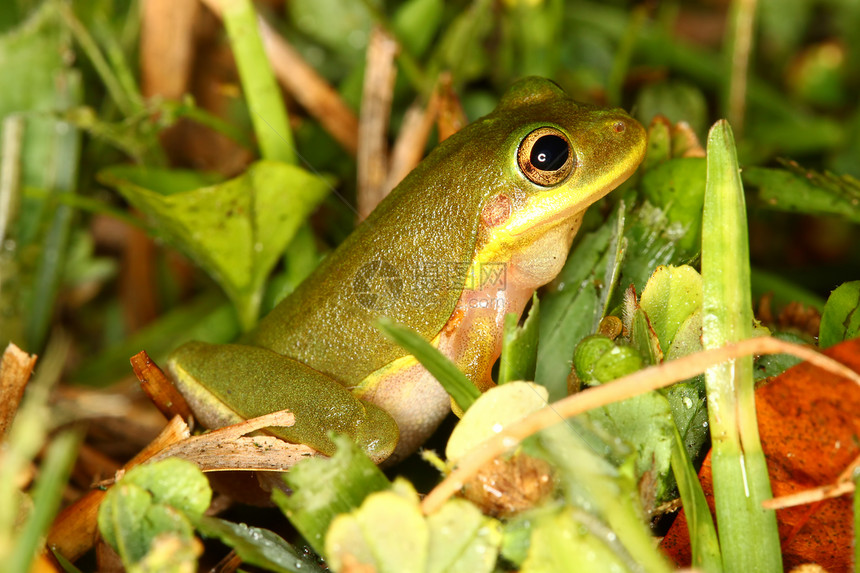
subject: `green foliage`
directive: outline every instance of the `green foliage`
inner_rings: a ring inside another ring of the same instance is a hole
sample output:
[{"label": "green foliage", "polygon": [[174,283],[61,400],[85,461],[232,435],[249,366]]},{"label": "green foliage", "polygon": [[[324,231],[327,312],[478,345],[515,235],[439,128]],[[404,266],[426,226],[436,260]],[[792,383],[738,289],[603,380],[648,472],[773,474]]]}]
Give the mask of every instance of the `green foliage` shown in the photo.
[{"label": "green foliage", "polygon": [[535,376],[539,335],[538,327],[540,323],[539,306],[537,295],[532,297],[532,303],[522,327],[518,326],[518,318],[512,313],[506,315],[497,383],[502,384],[517,380],[533,380]]},{"label": "green foliage", "polygon": [[443,573],[492,572],[501,538],[500,523],[482,515],[476,507],[462,500],[451,500],[439,511],[428,517],[421,516],[417,494],[406,480],[397,480],[391,490],[371,494],[356,511],[338,516],[332,523],[327,536],[326,549],[329,564],[336,571],[348,570],[352,559],[371,565],[381,573]]},{"label": "green foliage", "polygon": [[822,314],[819,341],[820,347],[826,348],[843,341],[860,336],[860,281],[853,281],[842,284],[833,291],[826,304]]},{"label": "green foliage", "polygon": [[[827,347],[859,335],[857,267],[860,214],[860,107],[855,96],[860,80],[860,12],[857,2],[798,0],[763,0],[758,3],[735,146],[722,123],[713,131],[708,159],[692,149],[687,135],[655,115],[690,124],[700,138],[719,114],[731,111],[724,96],[738,64],[736,39],[698,41],[710,28],[691,23],[687,3],[575,2],[405,0],[401,2],[292,1],[266,17],[357,111],[370,32],[381,25],[401,43],[389,134],[394,140],[410,103],[426,101],[440,72],[450,72],[452,86],[471,120],[489,111],[512,80],[527,74],[547,75],[584,102],[625,106],[649,127],[649,152],[638,177],[587,214],[566,266],[521,326],[507,320],[498,381],[533,380],[542,385],[484,412],[473,386],[446,360],[393,325],[380,327],[417,355],[468,411],[448,446],[461,454],[503,422],[567,395],[572,367],[585,384],[607,383],[621,374],[690,354],[700,347],[700,330],[719,324],[723,334],[708,332],[708,345],[727,340],[727,331],[752,332],[751,299],[772,291],[777,306],[799,301],[823,311],[819,347]],[[180,101],[145,100],[135,75],[140,18],[136,2],[17,0],[0,10],[0,68],[7,88],[0,93],[0,334],[39,352],[56,326],[75,332],[74,380],[106,385],[128,373],[127,358],[144,347],[157,361],[187,339],[229,343],[297,285],[352,228],[355,161],[297,105],[287,110],[262,48],[251,1],[233,2],[224,16],[228,40],[238,66],[238,86],[219,78],[223,100],[216,118],[189,94]],[[693,471],[709,434],[702,377],[603,409],[575,422],[579,435],[548,432],[526,446],[549,458],[560,488],[544,506],[503,522],[486,519],[462,499],[427,519],[418,514],[413,493],[400,484],[394,492],[384,476],[342,440],[335,458],[302,463],[288,478],[294,495],[273,495],[316,552],[367,554],[380,570],[491,571],[499,552],[522,571],[665,569],[640,522],[635,480],[643,475],[659,475],[651,495],[666,496],[676,480],[691,527],[695,565],[707,570],[777,568],[771,527],[750,508],[766,493],[759,483],[748,500],[738,500],[739,480],[719,494],[721,546]],[[273,571],[315,570],[316,565],[269,531],[199,516],[206,494],[193,472],[133,471],[113,489],[105,506],[105,532],[132,570],[181,569],[197,562],[194,531],[221,539],[249,563]],[[24,572],[54,511],[77,437],[60,434],[49,443],[23,527],[9,515],[30,501],[14,488],[16,471],[47,439],[28,406],[18,416],[31,432],[13,436],[0,483],[0,561]],[[146,227],[128,205],[144,213],[164,248],[181,250],[212,279],[194,280],[194,295],[184,298],[162,255],[158,256],[160,317],[133,333],[116,286],[127,266],[104,230],[105,216]],[[210,127],[258,154],[257,161],[231,179],[175,169],[159,138],[181,118]],[[750,211],[703,220],[706,187],[730,187],[739,201],[739,164]],[[795,361],[776,355],[756,361],[755,377],[776,376]],[[622,317],[627,331],[614,340],[594,336],[605,315]],[[753,269],[745,247],[723,248],[749,224]],[[702,256],[709,291],[703,304],[694,270]],[[731,29],[737,24],[709,4],[695,8]],[[779,337],[809,342],[815,333],[794,330]],[[742,442],[755,477],[755,443]],[[315,172],[338,174],[337,196],[324,197],[335,180]],[[328,541],[329,524],[347,514]],[[191,507],[171,490],[190,492]],[[94,173],[119,193],[99,188]],[[739,469],[737,456],[724,465]]]},{"label": "green foliage", "polygon": [[[349,512],[360,506],[362,501],[372,493],[387,489],[390,485],[383,473],[347,438],[335,435],[333,439],[338,448],[334,456],[329,459],[311,459],[298,465],[284,477],[285,483],[293,492],[290,496],[279,490],[274,490],[272,499],[312,547],[320,554],[324,554],[327,532],[332,521],[337,515]],[[320,488],[318,484],[326,484],[326,488]]]},{"label": "green foliage", "polygon": [[129,471],[118,484],[109,490],[99,509],[99,529],[104,539],[119,555],[126,568],[131,571],[192,571],[198,551],[195,547],[193,523],[203,515],[211,500],[211,492],[207,480],[194,464],[174,457],[155,464],[138,466]]},{"label": "green foliage", "polygon": [[120,191],[127,200],[147,215],[170,242],[200,264],[223,288],[237,309],[241,326],[248,331],[256,322],[265,282],[278,259],[305,219],[324,197],[331,182],[295,166],[272,161],[259,161],[238,177],[215,185],[206,185],[205,179],[196,173],[125,167],[116,167],[100,172],[100,179]]}]

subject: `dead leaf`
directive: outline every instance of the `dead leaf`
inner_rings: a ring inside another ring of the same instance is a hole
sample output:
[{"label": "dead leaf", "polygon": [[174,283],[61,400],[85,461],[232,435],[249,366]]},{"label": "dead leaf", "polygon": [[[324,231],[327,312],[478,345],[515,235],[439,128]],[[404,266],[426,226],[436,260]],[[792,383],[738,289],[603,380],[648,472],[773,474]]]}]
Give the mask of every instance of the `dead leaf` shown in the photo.
[{"label": "dead leaf", "polygon": [[[790,369],[756,391],[756,406],[762,444],[767,460],[774,496],[778,497],[834,482],[842,472],[860,453],[860,387],[850,381],[825,372],[807,362]],[[853,556],[852,501],[848,495],[807,505],[777,510],[777,515],[785,568],[789,569],[805,563],[816,563],[831,571],[846,571],[851,569]],[[682,511],[661,544],[665,552],[680,565],[690,565],[690,554],[687,524]],[[860,372],[860,338],[830,348],[824,353]],[[713,493],[709,455],[699,474],[713,512]]]}]

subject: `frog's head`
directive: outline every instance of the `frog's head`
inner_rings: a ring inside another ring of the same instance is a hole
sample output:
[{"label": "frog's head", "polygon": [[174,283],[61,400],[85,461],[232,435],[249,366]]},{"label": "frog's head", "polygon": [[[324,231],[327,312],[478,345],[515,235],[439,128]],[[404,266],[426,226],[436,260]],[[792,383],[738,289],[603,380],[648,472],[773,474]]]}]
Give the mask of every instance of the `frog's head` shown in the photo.
[{"label": "frog's head", "polygon": [[[647,138],[643,127],[623,110],[599,108],[575,102],[553,82],[540,78],[530,77],[513,84],[494,112],[482,119],[489,133],[505,130],[503,136],[497,138],[493,153],[499,154],[493,163],[501,169],[498,179],[506,184],[494,189],[492,196],[486,197],[482,210],[479,248],[487,259],[506,260],[554,230],[555,239],[571,240],[587,207],[614,189],[633,173],[644,158]],[[532,248],[530,256],[538,254]]]}]

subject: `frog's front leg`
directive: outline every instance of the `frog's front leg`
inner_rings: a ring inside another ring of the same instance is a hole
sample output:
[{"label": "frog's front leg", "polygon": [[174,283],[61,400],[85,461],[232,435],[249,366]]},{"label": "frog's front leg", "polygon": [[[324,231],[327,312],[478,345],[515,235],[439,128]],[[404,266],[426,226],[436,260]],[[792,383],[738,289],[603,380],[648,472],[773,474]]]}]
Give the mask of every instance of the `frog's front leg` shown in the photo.
[{"label": "frog's front leg", "polygon": [[362,402],[340,384],[316,370],[302,363],[264,348],[237,344],[215,345],[192,341],[175,350],[168,362],[168,367],[178,388],[201,423],[208,428],[216,428],[281,410],[289,410],[295,415],[295,425],[288,428],[268,428],[269,432],[289,442],[307,445],[326,455],[334,454],[335,447],[328,435],[330,431],[348,435],[377,463],[387,459],[395,449],[399,435],[397,424],[385,411],[372,404]]}]

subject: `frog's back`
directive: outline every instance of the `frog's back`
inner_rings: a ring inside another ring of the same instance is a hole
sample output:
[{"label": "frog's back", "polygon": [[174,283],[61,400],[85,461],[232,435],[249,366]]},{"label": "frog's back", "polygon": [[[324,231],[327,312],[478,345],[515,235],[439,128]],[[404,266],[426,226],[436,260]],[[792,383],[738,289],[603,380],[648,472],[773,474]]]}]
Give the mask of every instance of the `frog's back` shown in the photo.
[{"label": "frog's back", "polygon": [[471,143],[477,131],[494,131],[484,124],[475,123],[463,129],[434,150],[315,271],[299,288],[267,315],[245,341],[290,356],[330,375],[347,385],[354,385],[372,372],[403,355],[403,350],[383,337],[373,326],[379,317],[386,316],[415,330],[428,340],[436,335],[454,310],[475,247],[480,210],[487,197],[497,192],[502,177],[501,170],[492,166]]}]

